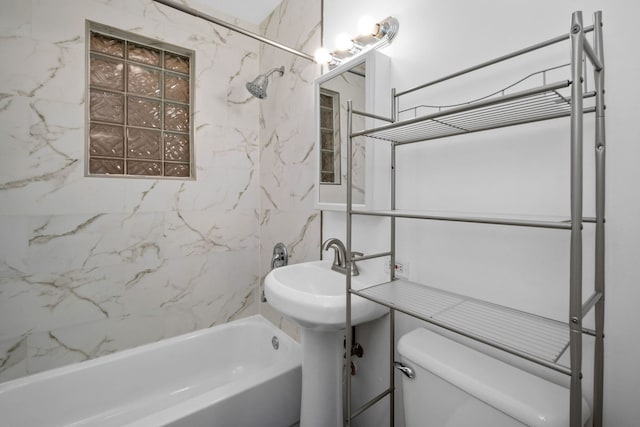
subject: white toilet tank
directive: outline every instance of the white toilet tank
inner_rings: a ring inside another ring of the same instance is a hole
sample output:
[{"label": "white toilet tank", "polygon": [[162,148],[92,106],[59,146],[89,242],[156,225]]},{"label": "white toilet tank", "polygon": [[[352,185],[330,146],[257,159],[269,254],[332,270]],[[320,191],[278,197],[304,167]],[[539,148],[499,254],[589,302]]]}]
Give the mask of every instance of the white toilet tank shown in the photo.
[{"label": "white toilet tank", "polygon": [[[517,426],[548,427],[569,427],[569,389],[526,372],[428,330],[419,328],[401,337],[397,346],[402,362],[410,367],[416,374],[413,380],[401,374],[406,427],[513,427]],[[583,397],[583,425],[587,425],[590,415],[590,410]]]}]

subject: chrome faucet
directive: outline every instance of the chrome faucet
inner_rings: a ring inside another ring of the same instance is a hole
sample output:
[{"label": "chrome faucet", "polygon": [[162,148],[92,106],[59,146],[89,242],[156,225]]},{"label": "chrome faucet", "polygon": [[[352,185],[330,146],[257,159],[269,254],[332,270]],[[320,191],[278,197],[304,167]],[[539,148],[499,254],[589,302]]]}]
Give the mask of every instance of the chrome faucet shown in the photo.
[{"label": "chrome faucet", "polygon": [[[335,238],[329,238],[324,242],[322,247],[325,251],[331,248],[335,249],[334,250],[334,260],[331,269],[338,272],[343,274],[347,274],[347,265],[346,249],[343,243],[339,239]],[[351,264],[351,275],[354,276],[360,275],[358,269],[354,261],[352,259]],[[361,256],[363,254],[358,252],[353,252],[351,256],[357,255]]]},{"label": "chrome faucet", "polygon": [[276,268],[280,266],[278,265],[282,260],[283,259],[281,254],[277,253],[279,254],[273,254],[271,262],[271,270],[275,269]]},{"label": "chrome faucet", "polygon": [[271,270],[284,266],[288,265],[288,252],[286,246],[282,243],[277,243],[274,247],[271,262]]},{"label": "chrome faucet", "polygon": [[[274,247],[271,262],[271,270],[288,265],[288,252],[286,246],[282,243],[277,243]],[[267,302],[267,300],[263,286],[262,290],[261,299],[262,303]]]}]

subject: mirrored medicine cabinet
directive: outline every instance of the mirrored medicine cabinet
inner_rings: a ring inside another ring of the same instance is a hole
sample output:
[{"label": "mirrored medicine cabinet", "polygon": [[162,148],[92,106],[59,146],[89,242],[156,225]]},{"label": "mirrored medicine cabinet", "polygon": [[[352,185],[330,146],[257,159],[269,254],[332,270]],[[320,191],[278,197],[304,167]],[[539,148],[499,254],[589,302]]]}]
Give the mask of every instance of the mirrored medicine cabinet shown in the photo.
[{"label": "mirrored medicine cabinet", "polygon": [[[371,51],[342,64],[315,80],[316,158],[316,208],[324,210],[345,210],[346,202],[347,167],[347,101],[352,100],[353,109],[386,117],[390,116],[389,58],[376,51]],[[371,208],[374,198],[374,187],[381,178],[373,174],[374,165],[373,161],[377,150],[367,138],[353,138],[352,161],[353,199],[354,207]],[[354,114],[352,126],[354,131],[386,123]]]}]

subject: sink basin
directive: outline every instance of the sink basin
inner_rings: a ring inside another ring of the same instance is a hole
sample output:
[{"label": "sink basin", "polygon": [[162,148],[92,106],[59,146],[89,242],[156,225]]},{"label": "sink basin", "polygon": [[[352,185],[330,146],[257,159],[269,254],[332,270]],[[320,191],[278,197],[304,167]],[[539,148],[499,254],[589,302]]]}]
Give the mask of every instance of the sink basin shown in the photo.
[{"label": "sink basin", "polygon": [[[331,270],[331,262],[324,260],[290,265],[272,270],[265,278],[265,293],[268,303],[286,317],[294,321],[304,328],[320,330],[340,330],[346,326],[346,280],[345,275]],[[385,307],[354,295],[352,299],[352,324],[356,325],[379,318],[388,311]],[[358,290],[384,280],[373,281],[364,271],[358,276],[352,277],[352,288]]]}]

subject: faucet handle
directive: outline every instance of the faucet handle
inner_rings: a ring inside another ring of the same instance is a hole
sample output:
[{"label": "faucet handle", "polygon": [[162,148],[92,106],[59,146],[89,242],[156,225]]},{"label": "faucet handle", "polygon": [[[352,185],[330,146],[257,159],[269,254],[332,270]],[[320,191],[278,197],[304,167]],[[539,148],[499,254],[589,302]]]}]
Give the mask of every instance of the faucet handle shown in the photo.
[{"label": "faucet handle", "polygon": [[365,255],[361,252],[353,251],[351,253],[351,274],[352,276],[356,276],[359,275],[359,271],[356,264],[355,260],[353,260],[353,257],[356,256],[361,256]]}]

